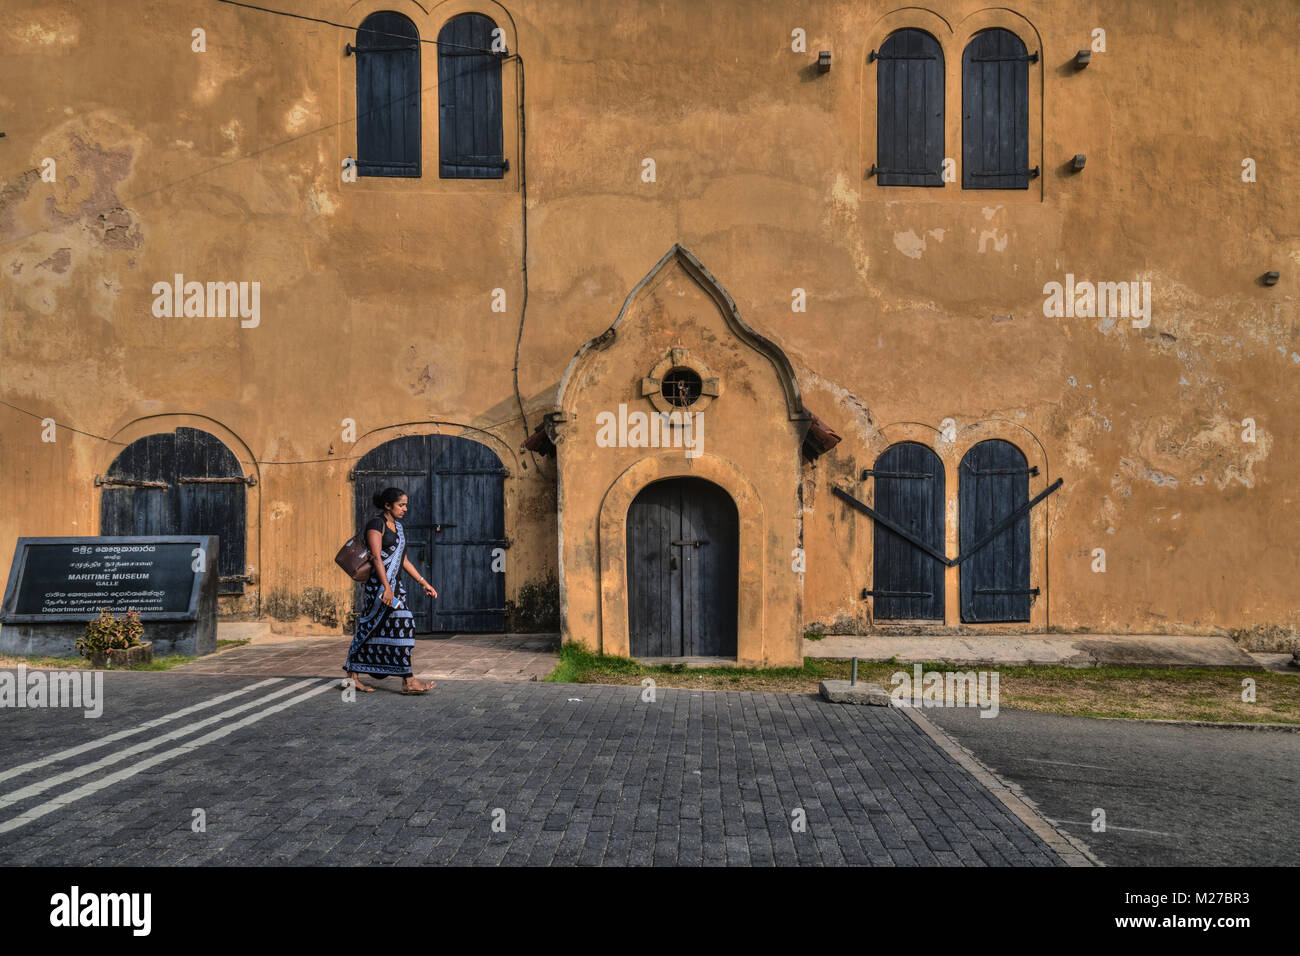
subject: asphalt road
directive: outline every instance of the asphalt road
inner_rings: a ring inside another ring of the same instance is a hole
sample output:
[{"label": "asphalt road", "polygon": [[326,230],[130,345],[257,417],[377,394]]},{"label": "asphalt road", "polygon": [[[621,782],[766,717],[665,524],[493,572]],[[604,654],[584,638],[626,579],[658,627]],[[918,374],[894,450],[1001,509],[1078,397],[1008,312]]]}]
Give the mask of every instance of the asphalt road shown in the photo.
[{"label": "asphalt road", "polygon": [[[1047,819],[1085,843],[1107,865],[1148,866],[1183,865],[1215,866],[1300,865],[1300,832],[1294,824],[1300,811],[1300,733],[1166,725],[1043,714],[1003,708],[996,718],[980,718],[973,708],[931,708],[922,712],[1002,777],[1019,785]],[[1094,809],[1105,810],[1105,832],[1093,831]]]}]

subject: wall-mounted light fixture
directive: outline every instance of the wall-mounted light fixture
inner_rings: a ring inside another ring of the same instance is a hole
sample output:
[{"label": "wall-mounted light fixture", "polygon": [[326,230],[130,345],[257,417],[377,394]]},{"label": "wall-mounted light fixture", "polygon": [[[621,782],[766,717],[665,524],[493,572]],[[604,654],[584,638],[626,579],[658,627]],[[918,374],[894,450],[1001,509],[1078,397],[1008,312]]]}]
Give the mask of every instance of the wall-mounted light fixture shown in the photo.
[{"label": "wall-mounted light fixture", "polygon": [[831,67],[831,51],[827,50],[821,50],[818,56],[818,66],[819,72],[825,73],[830,71]]},{"label": "wall-mounted light fixture", "polygon": [[1078,50],[1073,61],[1076,69],[1084,69],[1090,64],[1091,50]]},{"label": "wall-mounted light fixture", "polygon": [[1266,286],[1272,286],[1277,284],[1281,274],[1277,271],[1269,271],[1264,274],[1263,281]]},{"label": "wall-mounted light fixture", "polygon": [[1086,163],[1086,154],[1076,154],[1073,158],[1071,165],[1072,170],[1076,172],[1083,170]]}]

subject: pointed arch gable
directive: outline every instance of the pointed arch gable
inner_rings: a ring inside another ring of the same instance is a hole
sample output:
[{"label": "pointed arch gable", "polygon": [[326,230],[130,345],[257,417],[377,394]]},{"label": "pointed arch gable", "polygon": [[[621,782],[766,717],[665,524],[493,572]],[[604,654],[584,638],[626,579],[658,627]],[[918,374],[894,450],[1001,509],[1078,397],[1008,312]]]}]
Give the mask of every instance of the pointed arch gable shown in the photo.
[{"label": "pointed arch gable", "polygon": [[570,389],[591,352],[603,350],[613,343],[626,316],[671,264],[677,264],[713,300],[733,334],[767,359],[776,373],[785,397],[788,415],[791,420],[810,421],[811,415],[804,407],[794,368],[784,352],[778,345],[755,330],[743,320],[733,298],[722,285],[691,252],[676,242],[627,295],[616,319],[609,328],[583,345],[575,354],[568,365],[557,391],[556,410],[560,417],[566,417],[572,410],[573,395]]}]

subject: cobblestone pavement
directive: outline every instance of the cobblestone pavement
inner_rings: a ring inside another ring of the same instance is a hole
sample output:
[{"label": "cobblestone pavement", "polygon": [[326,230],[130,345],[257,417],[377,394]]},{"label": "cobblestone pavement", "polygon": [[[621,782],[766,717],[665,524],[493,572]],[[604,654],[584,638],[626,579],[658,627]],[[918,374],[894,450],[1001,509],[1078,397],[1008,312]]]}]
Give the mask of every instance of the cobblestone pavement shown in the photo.
[{"label": "cobblestone pavement", "polygon": [[[465,679],[540,680],[554,669],[558,660],[559,636],[554,634],[513,634],[491,635],[464,634],[442,639],[416,639],[412,662],[413,674],[422,679]],[[352,636],[259,639],[251,644],[222,651],[215,655],[175,669],[176,673],[242,676],[341,676]]]},{"label": "cobblestone pavement", "polygon": [[[0,864],[339,864],[722,865],[823,864],[1064,865],[1060,857],[906,716],[892,709],[829,705],[812,695],[658,689],[655,702],[642,701],[642,687],[446,680],[427,696],[401,696],[393,679],[347,703],[336,680],[234,677],[173,673],[106,673],[104,716],[89,720],[73,708],[0,710]],[[194,831],[201,810],[205,832]]]}]

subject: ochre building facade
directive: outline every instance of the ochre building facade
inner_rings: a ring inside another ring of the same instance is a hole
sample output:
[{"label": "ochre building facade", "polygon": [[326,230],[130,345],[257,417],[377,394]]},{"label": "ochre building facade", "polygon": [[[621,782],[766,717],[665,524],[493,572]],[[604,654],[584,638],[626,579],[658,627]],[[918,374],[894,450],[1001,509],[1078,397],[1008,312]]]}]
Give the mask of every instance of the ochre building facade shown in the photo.
[{"label": "ochre building facade", "polygon": [[1223,3],[853,3],[284,0],[283,15],[212,2],[15,0],[0,32],[0,576],[7,576],[16,537],[209,531],[222,534],[222,615],[241,618],[304,615],[346,629],[354,592],[332,560],[377,489],[395,483],[411,495],[410,553],[443,596],[416,610],[422,632],[518,626],[520,608],[557,604],[564,637],[609,653],[795,664],[806,632],[864,633],[883,626],[1001,632],[1220,633],[1286,643],[1299,629],[1294,513],[1300,458],[1293,411],[1300,396],[1296,118],[1300,8],[1288,0],[1255,3],[1246,19]]}]

